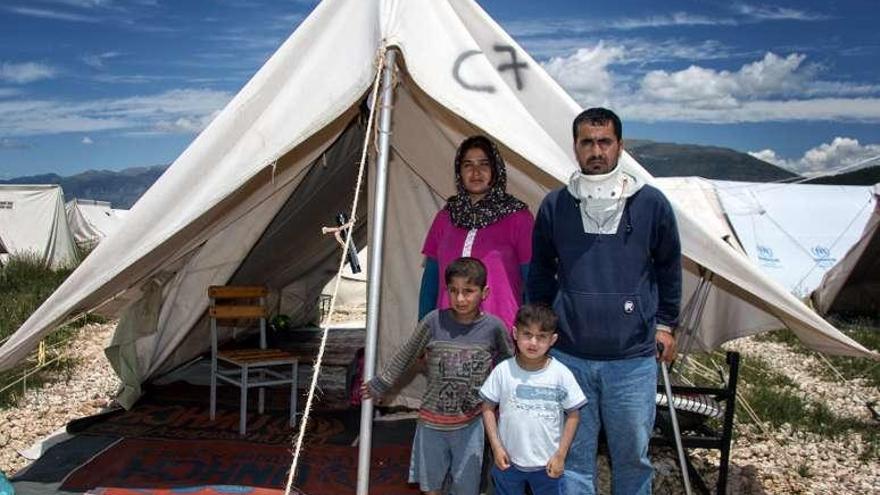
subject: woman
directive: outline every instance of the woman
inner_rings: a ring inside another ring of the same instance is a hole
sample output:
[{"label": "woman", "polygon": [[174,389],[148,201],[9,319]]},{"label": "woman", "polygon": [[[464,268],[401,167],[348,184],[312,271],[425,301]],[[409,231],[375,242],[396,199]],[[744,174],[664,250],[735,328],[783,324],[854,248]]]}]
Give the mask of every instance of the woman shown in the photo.
[{"label": "woman", "polygon": [[426,257],[420,292],[419,320],[433,309],[450,307],[444,280],[440,276],[451,261],[462,256],[471,256],[479,259],[487,266],[489,294],[482,306],[483,310],[502,319],[511,332],[516,311],[521,303],[531,252],[531,234],[534,220],[525,203],[506,192],[506,167],[493,142],[484,136],[479,135],[466,138],[458,148],[455,159],[455,179],[457,194],[449,198],[445,206],[435,217],[426,238],[422,252]]}]

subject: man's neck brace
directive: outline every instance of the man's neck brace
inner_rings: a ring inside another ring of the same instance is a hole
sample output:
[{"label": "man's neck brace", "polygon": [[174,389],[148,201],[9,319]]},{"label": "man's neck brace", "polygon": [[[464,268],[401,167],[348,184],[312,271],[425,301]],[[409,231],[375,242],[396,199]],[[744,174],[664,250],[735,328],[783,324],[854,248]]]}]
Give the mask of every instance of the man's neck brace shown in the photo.
[{"label": "man's neck brace", "polygon": [[599,175],[590,175],[584,174],[578,170],[571,176],[568,186],[568,191],[577,200],[585,233],[610,235],[616,233],[626,205],[626,199],[636,192],[642,185],[635,177],[623,171],[623,167],[618,165],[610,173]]}]

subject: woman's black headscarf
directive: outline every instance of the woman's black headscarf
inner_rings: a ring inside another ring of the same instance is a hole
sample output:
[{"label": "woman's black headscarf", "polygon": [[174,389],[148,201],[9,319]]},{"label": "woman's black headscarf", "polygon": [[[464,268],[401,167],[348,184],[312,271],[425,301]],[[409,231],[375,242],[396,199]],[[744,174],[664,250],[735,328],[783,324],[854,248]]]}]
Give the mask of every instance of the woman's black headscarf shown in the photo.
[{"label": "woman's black headscarf", "polygon": [[[458,148],[455,159],[455,178],[457,194],[448,199],[445,208],[449,211],[452,223],[457,227],[467,229],[479,229],[494,223],[515,212],[528,208],[525,203],[506,192],[506,166],[494,143],[483,135],[477,135],[465,139]],[[472,205],[468,192],[465,190],[461,176],[461,162],[466,152],[473,148],[478,148],[484,151],[490,162],[492,169],[492,176],[490,190],[482,199]]]}]

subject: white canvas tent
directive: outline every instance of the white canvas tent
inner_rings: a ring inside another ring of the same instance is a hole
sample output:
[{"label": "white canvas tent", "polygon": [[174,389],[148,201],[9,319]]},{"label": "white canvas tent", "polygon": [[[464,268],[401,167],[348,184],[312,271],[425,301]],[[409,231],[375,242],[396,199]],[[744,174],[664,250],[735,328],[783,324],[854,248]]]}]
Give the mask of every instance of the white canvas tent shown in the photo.
[{"label": "white canvas tent", "polygon": [[859,239],[836,265],[826,272],[819,287],[811,293],[815,308],[822,314],[833,312],[880,316],[880,184],[876,184],[873,189],[874,199],[874,209]]},{"label": "white canvas tent", "polygon": [[[365,101],[377,72],[379,57],[387,47],[399,50],[391,119],[387,214],[383,251],[369,257],[383,266],[379,306],[379,361],[387,359],[415,325],[422,239],[434,214],[454,190],[451,165],[456,146],[464,136],[483,131],[497,141],[508,162],[510,191],[535,208],[547,191],[560,185],[575,168],[571,148],[570,123],[581,108],[473,0],[328,0],[321,3],[217,117],[133,207],[125,224],[101,245],[0,349],[0,369],[10,368],[61,322],[75,313],[92,310],[113,316],[125,313],[108,354],[129,388],[124,400],[132,401],[139,385],[208,350],[206,287],[216,283],[264,283],[280,295],[279,308],[293,315],[292,306],[313,304],[325,282],[334,274],[339,252],[335,240],[320,235],[320,226],[333,224],[333,215],[350,202],[358,155],[364,142]],[[707,350],[735,338],[787,325],[809,347],[827,353],[877,357],[839,332],[698,223],[686,210],[676,207],[686,261],[686,294],[692,292],[701,276],[714,275],[696,344]],[[417,403],[419,380],[399,393],[400,403]],[[626,154],[625,165],[651,180],[636,162]],[[371,184],[365,203],[372,209],[375,198]],[[363,220],[354,237],[364,246]]]},{"label": "white canvas tent", "polygon": [[80,248],[91,249],[109,235],[118,229],[126,217],[129,210],[113,209],[110,202],[74,198],[65,205],[68,223],[75,241]]},{"label": "white canvas tent", "polygon": [[665,177],[656,179],[656,184],[671,202],[676,203],[677,207],[691,215],[693,221],[701,225],[707,231],[738,250],[745,253],[725,214],[712,181],[699,177]]},{"label": "white canvas tent", "polygon": [[56,268],[73,265],[77,258],[74,242],[66,220],[62,188],[57,185],[0,185],[0,243],[8,254],[27,253],[36,256],[49,267]]},{"label": "white canvas tent", "polygon": [[751,259],[767,275],[781,284],[798,297],[805,297],[818,286],[825,272],[837,262],[858,239],[873,210],[872,187],[802,184],[759,183],[712,180],[726,216],[732,225],[740,242]]}]

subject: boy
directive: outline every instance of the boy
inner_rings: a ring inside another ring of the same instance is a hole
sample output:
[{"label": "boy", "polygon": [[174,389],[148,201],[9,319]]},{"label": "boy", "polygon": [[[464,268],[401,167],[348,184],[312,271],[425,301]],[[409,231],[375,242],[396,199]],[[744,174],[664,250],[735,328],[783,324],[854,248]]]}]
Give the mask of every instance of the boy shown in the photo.
[{"label": "boy", "polygon": [[471,495],[478,494],[484,446],[484,428],[480,420],[481,404],[479,389],[495,363],[512,355],[505,326],[498,318],[481,312],[480,305],[488,294],[485,265],[477,259],[464,257],[451,262],[444,273],[451,308],[429,312],[418,325],[414,333],[395,355],[382,373],[364,385],[362,390],[366,398],[381,398],[422,354],[426,353],[428,382],[422,401],[412,450],[409,482],[419,484],[422,491],[430,495],[439,495],[447,475],[451,476],[450,495]]},{"label": "boy", "polygon": [[[494,457],[495,465],[491,471],[497,495],[523,494],[527,483],[534,495],[561,494],[560,478],[563,474],[565,460],[576,430],[579,417],[578,409],[586,403],[586,398],[570,370],[546,353],[557,340],[556,326],[558,319],[553,310],[544,305],[526,304],[519,309],[515,321],[514,337],[518,351],[515,357],[505,360],[494,369],[480,391],[483,400],[483,419]],[[500,406],[500,425],[496,422],[495,409]]]}]

